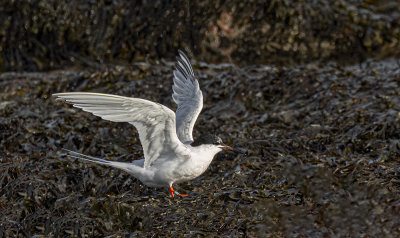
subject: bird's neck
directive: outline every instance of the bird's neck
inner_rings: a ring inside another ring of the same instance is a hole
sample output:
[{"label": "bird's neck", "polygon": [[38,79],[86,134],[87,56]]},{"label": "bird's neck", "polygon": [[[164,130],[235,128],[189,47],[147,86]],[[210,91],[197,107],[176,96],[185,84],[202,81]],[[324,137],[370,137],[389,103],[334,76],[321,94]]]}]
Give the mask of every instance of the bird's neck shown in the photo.
[{"label": "bird's neck", "polygon": [[196,162],[209,165],[217,153],[221,151],[219,148],[209,148],[205,146],[195,146],[197,147],[192,147],[190,148],[192,152],[192,157]]}]

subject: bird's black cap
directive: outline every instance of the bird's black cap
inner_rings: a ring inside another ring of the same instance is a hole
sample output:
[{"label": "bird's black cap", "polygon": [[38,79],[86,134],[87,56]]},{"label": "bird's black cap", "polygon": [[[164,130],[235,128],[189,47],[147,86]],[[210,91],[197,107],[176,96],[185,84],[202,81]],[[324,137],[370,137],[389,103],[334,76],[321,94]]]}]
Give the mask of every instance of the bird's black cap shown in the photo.
[{"label": "bird's black cap", "polygon": [[192,143],[191,142],[191,146],[198,146],[204,144],[225,145],[224,144],[221,138],[215,135],[211,134],[203,134]]}]

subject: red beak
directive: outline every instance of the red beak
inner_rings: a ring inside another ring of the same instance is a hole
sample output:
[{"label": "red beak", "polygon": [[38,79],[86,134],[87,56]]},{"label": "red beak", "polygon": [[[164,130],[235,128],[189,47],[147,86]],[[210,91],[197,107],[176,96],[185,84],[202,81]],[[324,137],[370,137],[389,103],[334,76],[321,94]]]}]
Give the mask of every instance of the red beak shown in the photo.
[{"label": "red beak", "polygon": [[229,151],[234,151],[234,149],[230,146],[225,146],[224,150]]},{"label": "red beak", "polygon": [[231,147],[226,145],[220,145],[219,147],[226,151],[233,151],[235,150]]}]

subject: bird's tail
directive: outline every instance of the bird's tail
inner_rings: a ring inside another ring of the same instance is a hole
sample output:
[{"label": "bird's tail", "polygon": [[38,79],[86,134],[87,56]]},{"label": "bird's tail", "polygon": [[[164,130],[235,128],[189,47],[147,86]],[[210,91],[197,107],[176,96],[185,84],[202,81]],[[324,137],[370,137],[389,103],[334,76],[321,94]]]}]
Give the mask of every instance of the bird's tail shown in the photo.
[{"label": "bird's tail", "polygon": [[105,165],[113,167],[124,170],[124,171],[128,171],[129,169],[132,165],[128,163],[111,161],[94,157],[86,155],[76,152],[66,149],[62,149],[67,152],[66,154],[72,158],[75,158],[86,161],[103,165]]}]

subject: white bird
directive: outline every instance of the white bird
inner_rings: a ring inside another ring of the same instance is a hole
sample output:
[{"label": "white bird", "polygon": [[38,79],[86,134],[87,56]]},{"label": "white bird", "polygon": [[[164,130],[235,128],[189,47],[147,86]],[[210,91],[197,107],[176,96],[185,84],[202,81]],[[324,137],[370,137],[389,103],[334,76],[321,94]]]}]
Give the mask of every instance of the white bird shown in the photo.
[{"label": "white bird", "polygon": [[179,57],[177,57],[176,68],[173,72],[174,78],[173,93],[172,97],[178,106],[176,113],[161,104],[138,98],[133,98],[107,94],[84,92],[69,92],[52,94],[59,100],[64,101],[104,119],[115,122],[128,122],[137,128],[144,153],[144,159],[134,161],[130,163],[110,161],[81,154],[73,151],[68,151],[71,157],[117,168],[127,172],[148,186],[153,187],[169,186],[169,190],[172,197],[176,194],[181,197],[188,196],[184,194],[180,194],[174,191],[173,184],[191,180],[205,172],[216,154],[224,150],[234,150],[229,146],[225,145],[219,137],[211,135],[204,135],[194,142],[192,133],[195,122],[203,106],[203,96],[189,59],[183,52],[179,50]]}]

